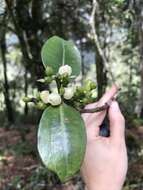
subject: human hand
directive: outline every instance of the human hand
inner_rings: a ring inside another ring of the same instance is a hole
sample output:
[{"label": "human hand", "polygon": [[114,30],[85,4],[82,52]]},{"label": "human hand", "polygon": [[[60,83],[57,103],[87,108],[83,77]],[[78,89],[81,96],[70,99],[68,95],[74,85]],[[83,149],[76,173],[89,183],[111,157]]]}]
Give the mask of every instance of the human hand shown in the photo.
[{"label": "human hand", "polygon": [[[89,113],[81,114],[85,122],[87,134],[87,145],[85,157],[83,163],[81,170],[82,175],[85,182],[88,190],[121,190],[122,187],[125,180],[127,169],[127,154],[124,135],[125,125],[124,118],[116,101],[113,101],[110,106],[108,112],[108,116],[110,123],[110,137],[103,137],[99,136],[100,125],[101,125],[105,117],[107,110],[103,111],[94,113]],[[85,107],[87,108],[93,108],[96,106],[101,106],[113,98],[117,92],[117,88],[114,84],[110,90],[106,92],[100,100],[96,103],[90,104]]]}]

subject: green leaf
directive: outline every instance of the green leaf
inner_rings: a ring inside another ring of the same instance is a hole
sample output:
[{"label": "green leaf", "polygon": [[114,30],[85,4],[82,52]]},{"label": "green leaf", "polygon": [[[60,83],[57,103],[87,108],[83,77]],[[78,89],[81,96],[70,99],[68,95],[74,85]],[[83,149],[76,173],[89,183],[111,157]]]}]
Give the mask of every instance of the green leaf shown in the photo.
[{"label": "green leaf", "polygon": [[60,66],[64,65],[68,65],[72,67],[72,75],[76,75],[76,76],[80,74],[81,66],[81,57],[79,52],[76,46],[71,41],[67,41],[59,37],[55,36],[47,40],[47,41],[43,46],[41,53],[43,63],[45,68],[48,66],[52,67],[55,75],[57,73]]},{"label": "green leaf", "polygon": [[57,174],[62,182],[64,182],[71,178],[80,168],[81,165],[84,157],[86,145],[86,133],[83,120],[82,119],[79,112],[78,112],[73,108],[65,104],[63,104],[57,107],[48,107],[44,112],[40,121],[40,123],[38,133],[38,150],[42,160],[46,167]]}]

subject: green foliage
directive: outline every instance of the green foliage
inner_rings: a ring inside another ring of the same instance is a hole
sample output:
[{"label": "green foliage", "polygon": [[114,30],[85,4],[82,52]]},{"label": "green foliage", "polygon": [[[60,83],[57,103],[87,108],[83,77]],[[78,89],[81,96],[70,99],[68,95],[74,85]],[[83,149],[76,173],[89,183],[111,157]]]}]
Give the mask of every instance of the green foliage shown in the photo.
[{"label": "green foliage", "polygon": [[134,126],[138,127],[139,126],[143,126],[143,119],[141,118],[134,118],[136,117],[132,118]]},{"label": "green foliage", "polygon": [[18,155],[16,156],[24,155],[22,156],[27,155],[33,155],[33,157],[36,153],[35,154],[35,149],[33,145],[26,141],[27,142],[20,142],[17,144],[16,144],[11,147],[9,147],[13,152],[14,150],[14,154]]},{"label": "green foliage", "polygon": [[11,186],[11,187],[17,189],[17,190],[22,188],[22,180],[20,176],[16,176],[12,179]]},{"label": "green foliage", "polygon": [[[93,90],[95,91],[96,86],[94,82],[90,80],[86,81],[83,87],[77,88],[75,84],[76,82],[76,76],[80,74],[81,66],[81,59],[80,54],[78,50],[72,42],[66,41],[61,38],[54,36],[47,41],[44,45],[41,52],[42,60],[45,67],[45,73],[48,78],[49,76],[51,80],[48,83],[44,78],[37,81],[50,84],[49,90],[44,90],[39,93],[39,97],[25,98],[23,99],[26,103],[33,102],[37,108],[42,108],[44,112],[40,121],[38,132],[38,147],[39,153],[43,162],[48,169],[56,173],[61,181],[64,182],[70,179],[79,170],[81,165],[84,158],[85,151],[86,147],[86,133],[84,123],[80,114],[77,110],[81,111],[85,104],[93,102],[95,99],[95,95],[93,98]],[[51,82],[54,82],[56,83],[55,91],[53,91]],[[80,94],[82,88],[82,97]]]},{"label": "green foliage", "polygon": [[54,107],[50,107],[45,110],[40,121],[40,123],[38,133],[38,149],[41,157],[43,161],[47,168],[55,172],[63,182],[67,180],[73,176],[79,169],[83,160],[85,151],[86,139],[86,134],[84,126],[84,123],[79,113],[71,107],[70,107],[65,104],[60,105],[62,106]]},{"label": "green foliage", "polygon": [[126,133],[126,142],[128,149],[127,148],[128,153],[129,161],[133,161],[137,159],[138,157],[139,152],[141,149],[141,144],[139,140],[135,134],[129,131],[127,132]]},{"label": "green foliage", "polygon": [[[11,1],[11,8],[15,7],[15,9],[11,11],[6,10],[5,14],[0,16],[1,32],[1,36],[3,36],[3,28],[6,32],[6,50],[8,83],[10,88],[9,91],[9,98],[12,103],[12,105],[14,116],[19,125],[25,123],[37,123],[39,116],[31,106],[28,107],[28,115],[24,114],[24,104],[20,101],[21,97],[25,96],[29,93],[34,93],[37,88],[42,90],[44,85],[45,85],[48,90],[49,83],[51,83],[51,73],[54,74],[51,69],[46,71],[47,65],[54,67],[54,73],[57,73],[59,66],[63,63],[63,58],[62,54],[65,47],[66,56],[64,62],[69,65],[69,59],[75,60],[72,63],[73,74],[79,75],[79,64],[75,64],[81,62],[78,56],[79,52],[75,50],[72,43],[61,39],[68,39],[69,38],[74,40],[80,48],[82,56],[82,63],[84,77],[88,73],[88,77],[96,79],[96,72],[91,68],[95,67],[94,57],[96,53],[91,39],[92,37],[88,23],[92,7],[91,1],[69,1],[56,0],[54,1],[25,0],[21,1]],[[128,127],[133,126],[139,126],[143,124],[142,120],[138,119],[134,114],[138,95],[140,91],[140,82],[139,78],[141,73],[139,65],[140,63],[140,57],[139,53],[140,41],[138,25],[140,17],[139,12],[139,4],[134,1],[118,0],[105,0],[103,1],[98,1],[99,5],[96,12],[97,16],[95,17],[96,29],[101,47],[104,51],[108,61],[109,62],[108,69],[113,71],[113,73],[116,79],[121,85],[122,90],[119,96],[121,108],[123,106],[123,114],[128,117],[129,122],[127,124]],[[9,111],[4,103],[5,99],[3,93],[5,90],[2,86],[5,84],[4,75],[0,73],[0,127],[5,127],[9,126],[6,113]],[[88,103],[91,97],[83,87],[77,89],[74,99],[76,100],[75,104],[81,107]],[[44,56],[43,60],[45,69],[47,76],[44,80],[46,80],[46,84],[40,84],[35,82],[36,79],[41,78],[44,72],[41,63],[40,50],[44,41],[54,34],[60,36],[63,38],[55,37],[50,39],[50,44],[47,42],[44,46],[43,52]],[[127,141],[129,156],[132,160],[133,155],[138,155],[138,149],[139,145],[136,141],[133,136],[130,136]],[[20,143],[15,146],[13,150],[16,151],[17,156],[21,154],[24,155],[31,154],[32,150],[28,143]],[[13,11],[17,25],[16,28],[12,19],[8,19]],[[60,88],[61,95],[64,95],[64,89]],[[39,108],[43,107],[42,103],[38,103]],[[3,73],[3,67],[0,63],[0,69]],[[107,85],[112,83],[109,77]],[[77,100],[81,99],[82,96],[83,100],[79,103]],[[2,64],[2,57],[0,54],[0,61]],[[44,175],[39,174],[41,177],[41,182]],[[28,189],[36,188],[34,186],[27,188]],[[89,89],[90,84],[87,84],[87,89]],[[103,74],[100,71],[99,77]],[[48,57],[52,53],[53,57]],[[65,86],[67,85],[67,81],[65,81]],[[98,86],[102,86],[99,82]],[[37,189],[41,188],[38,185]],[[28,90],[26,92],[26,85]],[[58,51],[54,48],[57,47]],[[70,104],[67,100],[66,103]],[[23,129],[25,128],[23,124]]]},{"label": "green foliage", "polygon": [[122,4],[123,4],[125,0],[114,0],[113,3]]},{"label": "green foliage", "polygon": [[71,41],[66,41],[59,37],[55,36],[47,40],[42,49],[41,55],[42,57],[43,63],[45,68],[48,66],[52,68],[54,73],[56,74],[58,71],[59,67],[63,65],[67,65],[71,66],[73,75],[78,75],[80,74],[81,66],[81,59],[80,54],[78,50],[75,46]]}]

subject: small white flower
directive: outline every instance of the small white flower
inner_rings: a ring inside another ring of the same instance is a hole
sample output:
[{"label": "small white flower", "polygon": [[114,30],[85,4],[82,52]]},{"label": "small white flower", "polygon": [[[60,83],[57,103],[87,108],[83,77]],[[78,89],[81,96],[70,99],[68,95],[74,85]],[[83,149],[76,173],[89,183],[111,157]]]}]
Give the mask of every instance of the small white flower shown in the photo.
[{"label": "small white flower", "polygon": [[70,99],[73,97],[75,90],[73,87],[68,87],[64,89],[65,91],[64,90],[64,95],[63,95],[65,99],[69,100]]},{"label": "small white flower", "polygon": [[42,91],[40,93],[40,97],[43,102],[47,104],[48,103],[49,95],[49,91],[47,90]]},{"label": "small white flower", "polygon": [[61,76],[62,75],[66,74],[70,76],[72,72],[72,68],[68,65],[64,65],[60,67],[58,72]]},{"label": "small white flower", "polygon": [[52,105],[55,106],[61,104],[61,96],[57,93],[53,93],[49,94],[48,102]]}]

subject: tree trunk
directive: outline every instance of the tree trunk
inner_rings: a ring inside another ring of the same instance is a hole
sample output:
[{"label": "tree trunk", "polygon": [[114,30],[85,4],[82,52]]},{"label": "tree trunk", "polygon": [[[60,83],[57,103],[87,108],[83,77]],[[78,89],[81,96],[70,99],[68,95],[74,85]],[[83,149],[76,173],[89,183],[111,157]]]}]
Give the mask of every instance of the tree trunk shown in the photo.
[{"label": "tree trunk", "polygon": [[139,38],[140,56],[140,92],[139,97],[136,108],[136,112],[138,116],[143,117],[143,4],[142,0],[135,2],[137,3],[136,6],[137,22],[138,26]]},{"label": "tree trunk", "polygon": [[103,63],[102,61],[103,61],[100,55],[99,54],[97,48],[96,50],[95,60],[96,68],[96,73],[97,85],[98,95],[98,99],[100,99],[103,94],[105,91],[105,90],[107,83],[107,79],[106,74]]},{"label": "tree trunk", "polygon": [[[15,9],[11,7],[8,0],[5,0],[8,9],[14,25],[18,39],[19,39],[21,51],[23,56],[24,64],[30,72],[33,79],[35,81],[40,78],[43,74],[43,66],[41,62],[40,52],[41,46],[41,45],[38,40],[36,35],[37,29],[38,27],[36,23],[34,23],[35,19],[33,19],[29,13],[28,7],[29,6],[25,4],[25,1],[21,1],[17,0],[16,3]],[[42,90],[43,89],[43,85],[39,83],[36,83],[38,90]],[[31,52],[32,58],[29,55]],[[36,77],[35,75],[36,73]]]},{"label": "tree trunk", "polygon": [[2,37],[0,45],[1,49],[1,54],[3,67],[4,73],[4,94],[5,100],[6,110],[8,121],[10,124],[14,123],[14,118],[13,114],[12,105],[10,99],[9,87],[7,73],[7,68],[6,53],[6,49],[5,34],[5,30],[3,36],[4,37]]},{"label": "tree trunk", "polygon": [[101,43],[99,38],[100,36],[100,31],[101,23],[103,23],[104,17],[104,13],[101,9],[102,6],[100,6],[101,2],[99,2],[96,0],[92,0],[92,10],[90,20],[91,32],[93,36],[94,41],[95,55],[96,72],[97,84],[97,88],[98,92],[97,96],[98,100],[103,94],[104,93],[107,82],[106,71],[107,73],[107,62],[106,58],[102,49],[103,45]]},{"label": "tree trunk", "polygon": [[[28,95],[28,81],[27,77],[28,71],[27,67],[25,67],[25,71],[24,78],[25,84],[24,89],[25,97],[29,96]],[[26,102],[25,105],[24,112],[25,116],[28,115],[28,105]]]}]

